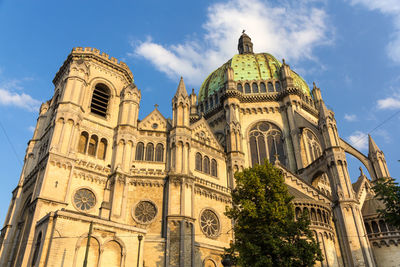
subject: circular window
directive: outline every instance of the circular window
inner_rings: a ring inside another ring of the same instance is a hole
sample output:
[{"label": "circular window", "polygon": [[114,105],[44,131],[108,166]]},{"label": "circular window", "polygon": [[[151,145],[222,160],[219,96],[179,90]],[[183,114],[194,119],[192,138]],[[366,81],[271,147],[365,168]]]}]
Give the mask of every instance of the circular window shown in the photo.
[{"label": "circular window", "polygon": [[202,232],[208,237],[217,237],[219,233],[220,225],[219,220],[216,214],[216,213],[209,209],[206,209],[201,213],[200,218],[200,224]]},{"label": "circular window", "polygon": [[134,210],[134,219],[140,223],[145,224],[151,223],[155,218],[157,214],[157,209],[156,205],[153,202],[146,200],[142,201],[140,201],[136,206]]},{"label": "circular window", "polygon": [[152,126],[153,129],[157,129],[158,128],[158,124],[157,123],[153,123]]},{"label": "circular window", "polygon": [[91,190],[87,189],[81,189],[77,190],[74,196],[74,203],[77,208],[78,209],[82,211],[87,211],[94,207],[96,202],[96,198],[94,194]]}]

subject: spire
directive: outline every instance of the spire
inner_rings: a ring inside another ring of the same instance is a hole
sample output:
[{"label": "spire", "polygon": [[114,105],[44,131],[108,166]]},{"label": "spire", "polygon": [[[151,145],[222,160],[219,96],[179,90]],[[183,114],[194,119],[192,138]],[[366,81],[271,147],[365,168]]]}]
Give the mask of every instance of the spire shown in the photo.
[{"label": "spire", "polygon": [[324,101],[321,100],[320,102],[319,111],[319,116],[320,120],[321,118],[325,118],[329,116],[329,111],[324,102]]},{"label": "spire", "polygon": [[240,36],[238,44],[238,48],[239,54],[246,54],[253,53],[253,42],[252,44],[251,39],[245,32],[245,30],[244,29],[241,36]]},{"label": "spire", "polygon": [[185,85],[182,77],[181,76],[180,80],[175,96],[176,97],[178,97],[180,95],[184,97],[188,97],[188,93],[187,93]]},{"label": "spire", "polygon": [[369,154],[375,153],[379,151],[380,151],[380,150],[373,139],[372,139],[371,135],[368,134],[369,144]]}]

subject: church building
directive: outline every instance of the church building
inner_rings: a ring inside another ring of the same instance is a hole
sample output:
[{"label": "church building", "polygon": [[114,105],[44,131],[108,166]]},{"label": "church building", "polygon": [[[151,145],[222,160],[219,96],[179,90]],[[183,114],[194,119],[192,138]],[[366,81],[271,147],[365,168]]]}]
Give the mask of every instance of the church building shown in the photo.
[{"label": "church building", "polygon": [[[383,205],[374,198],[372,187],[375,180],[382,177],[390,177],[384,154],[369,135],[369,155],[364,155],[340,137],[333,111],[327,108],[319,88],[314,84],[311,90],[307,84],[284,60],[280,61],[269,53],[254,53],[250,37],[243,32],[238,43],[238,53],[205,78],[198,93],[188,92],[182,77],[177,86],[176,93],[172,100],[172,119],[165,118],[157,107],[142,120],[137,119],[140,109],[141,92],[134,82],[133,74],[126,64],[94,48],[74,48],[54,77],[54,97],[41,105],[34,134],[28,144],[21,174],[13,193],[0,238],[0,266],[14,267],[25,266],[71,267],[87,265],[99,267],[130,266],[197,266],[215,267],[222,266],[221,255],[233,238],[232,221],[224,215],[226,207],[232,204],[230,192],[235,188],[234,173],[267,160],[281,169],[293,200],[296,216],[308,212],[312,230],[320,246],[324,259],[315,266],[333,267],[340,266],[349,267],[368,266],[389,267],[400,266],[400,231],[386,223],[376,212]],[[355,183],[351,184],[346,153],[356,157],[368,172],[359,176]]]}]

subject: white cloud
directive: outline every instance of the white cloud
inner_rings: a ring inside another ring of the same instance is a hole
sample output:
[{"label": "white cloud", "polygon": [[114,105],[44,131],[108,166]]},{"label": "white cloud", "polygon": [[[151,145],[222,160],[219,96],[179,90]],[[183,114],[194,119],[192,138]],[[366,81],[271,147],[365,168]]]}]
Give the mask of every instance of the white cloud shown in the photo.
[{"label": "white cloud", "polygon": [[379,109],[399,109],[400,107],[400,98],[398,97],[386,97],[388,98],[381,99],[377,101],[378,110]]},{"label": "white cloud", "polygon": [[351,122],[355,121],[357,120],[357,116],[354,114],[345,114],[344,117],[345,120]]},{"label": "white cloud", "polygon": [[331,30],[327,23],[328,17],[323,8],[323,0],[301,1],[287,1],[279,2],[279,6],[260,0],[230,0],[210,5],[207,12],[207,19],[203,25],[205,33],[200,39],[192,38],[180,44],[168,45],[159,44],[150,38],[139,43],[132,43],[133,51],[129,56],[138,56],[147,59],[160,71],[177,80],[182,75],[188,83],[194,85],[200,85],[206,75],[232,57],[237,51],[237,42],[242,29],[246,29],[254,44],[254,52],[268,52],[274,55],[279,59],[286,57],[288,63],[297,61],[301,59],[315,60],[313,52],[316,47],[331,43],[330,36]]},{"label": "white cloud", "polygon": [[347,138],[350,144],[356,148],[360,150],[364,150],[368,148],[368,135],[360,131],[356,131]]},{"label": "white cloud", "polygon": [[25,109],[29,111],[38,111],[40,103],[41,102],[33,98],[29,95],[24,93],[18,93],[14,92],[1,88],[0,89],[0,105],[9,106],[14,106],[19,107]]},{"label": "white cloud", "polygon": [[29,125],[28,130],[33,133],[35,130],[35,126],[30,126]]},{"label": "white cloud", "polygon": [[361,5],[365,7],[370,10],[374,10],[382,13],[383,14],[392,16],[393,24],[395,28],[395,32],[393,32],[393,36],[391,40],[386,47],[388,56],[395,62],[400,63],[400,0],[349,0],[352,5]]}]

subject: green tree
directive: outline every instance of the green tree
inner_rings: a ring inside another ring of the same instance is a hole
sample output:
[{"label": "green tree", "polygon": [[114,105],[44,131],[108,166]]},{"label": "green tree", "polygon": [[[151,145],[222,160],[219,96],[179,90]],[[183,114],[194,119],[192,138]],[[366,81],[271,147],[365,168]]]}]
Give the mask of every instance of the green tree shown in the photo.
[{"label": "green tree", "polygon": [[293,198],[289,193],[281,171],[269,163],[258,165],[235,174],[236,188],[232,193],[233,206],[227,209],[225,214],[234,221],[234,227],[235,239],[225,253],[230,255],[239,266],[260,266],[264,267],[273,266],[285,267],[312,266],[318,261],[322,260],[322,255],[318,244],[315,240],[309,226],[310,222],[306,214],[294,221],[294,208],[291,202]]},{"label": "green tree", "polygon": [[376,182],[373,188],[376,194],[376,198],[382,201],[385,206],[385,209],[379,209],[378,211],[380,215],[384,218],[386,222],[394,226],[400,227],[400,186],[391,178],[379,178]]}]

